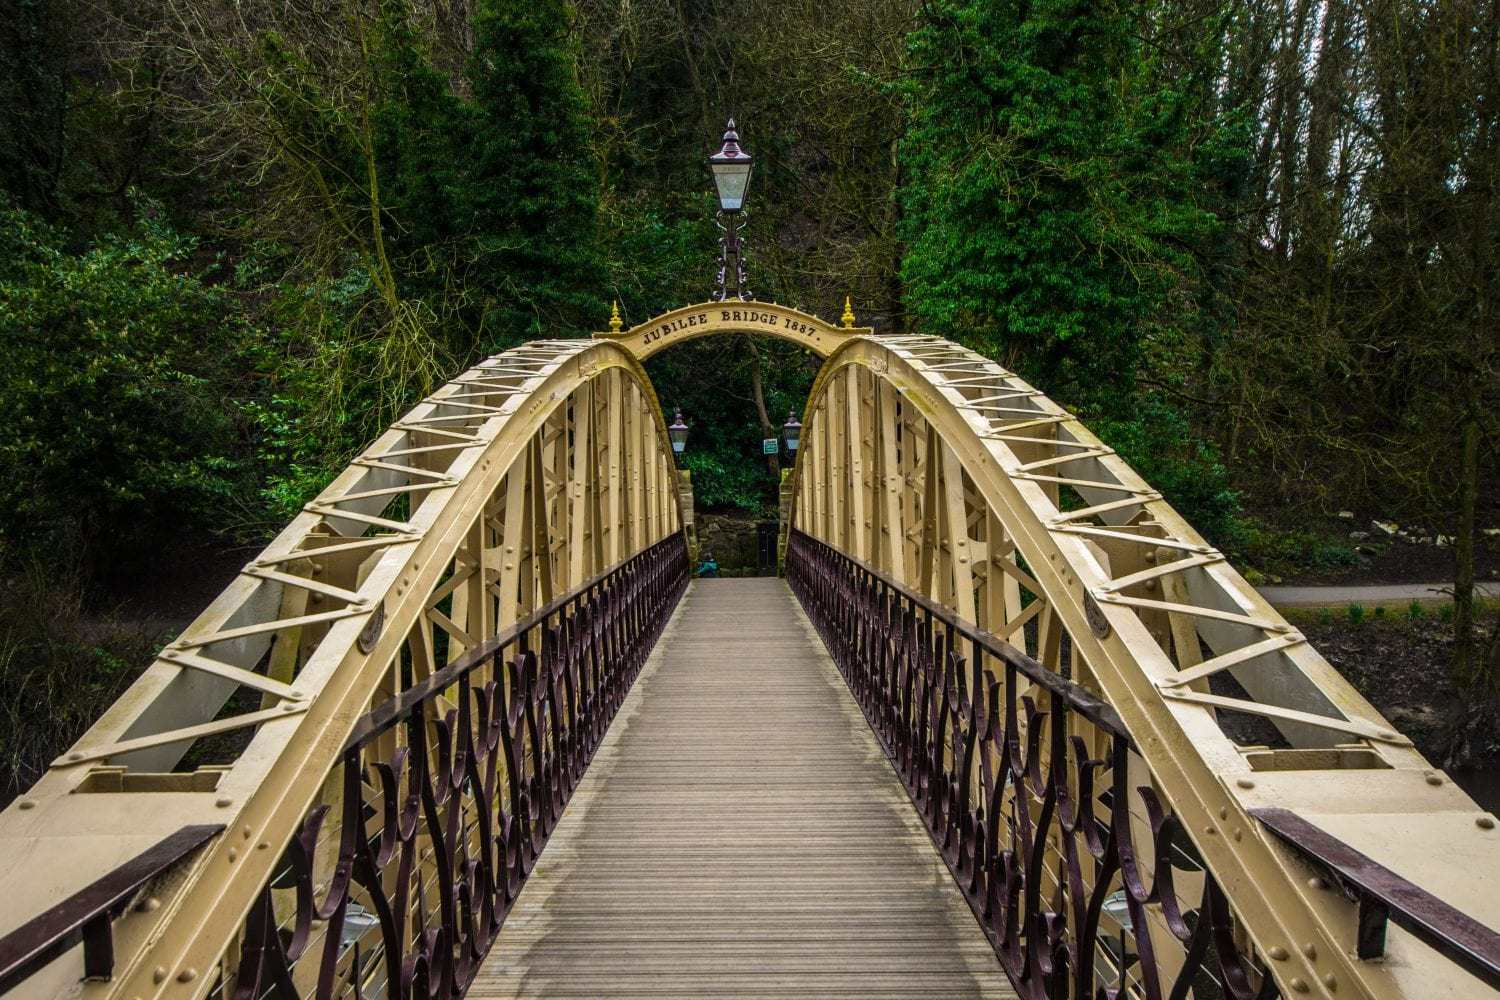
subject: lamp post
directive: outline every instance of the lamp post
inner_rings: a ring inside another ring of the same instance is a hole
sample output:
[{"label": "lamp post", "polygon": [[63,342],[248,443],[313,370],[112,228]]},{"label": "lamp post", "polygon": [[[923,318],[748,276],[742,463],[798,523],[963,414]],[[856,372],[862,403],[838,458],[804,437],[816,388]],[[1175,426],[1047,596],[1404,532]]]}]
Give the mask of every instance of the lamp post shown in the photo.
[{"label": "lamp post", "polygon": [[721,253],[714,301],[722,301],[731,296],[742,300],[751,299],[753,295],[746,286],[747,277],[744,259],[743,242],[739,234],[743,227],[743,209],[752,173],[753,159],[749,152],[741,148],[734,120],[730,118],[719,150],[707,159],[714,179],[719,206],[715,221],[721,230]]},{"label": "lamp post", "polygon": [[794,410],[789,412],[787,420],[783,427],[783,435],[788,452],[794,461],[800,442],[800,435],[803,425],[798,421]]},{"label": "lamp post", "polygon": [[685,422],[680,409],[675,410],[674,422],[667,429],[674,453],[679,455],[683,453],[685,449],[689,428]]}]

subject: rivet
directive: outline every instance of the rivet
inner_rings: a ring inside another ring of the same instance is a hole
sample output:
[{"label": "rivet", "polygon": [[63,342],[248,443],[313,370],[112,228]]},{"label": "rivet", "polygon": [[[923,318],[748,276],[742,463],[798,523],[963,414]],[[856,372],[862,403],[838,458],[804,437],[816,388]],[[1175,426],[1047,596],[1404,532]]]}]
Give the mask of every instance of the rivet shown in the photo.
[{"label": "rivet", "polygon": [[1219,817],[1222,819],[1227,819],[1229,814],[1227,807],[1221,807],[1219,811]]},{"label": "rivet", "polygon": [[158,966],[154,968],[152,976],[153,982],[158,984],[164,981],[167,976],[167,971],[163,966]]},{"label": "rivet", "polygon": [[1268,952],[1269,956],[1274,960],[1279,961],[1285,961],[1289,956],[1289,952],[1283,947],[1278,945],[1270,948]]},{"label": "rivet", "polygon": [[1326,884],[1322,878],[1315,876],[1307,880],[1307,885],[1310,889],[1321,890],[1326,888]]},{"label": "rivet", "polygon": [[1301,993],[1305,993],[1309,991],[1309,987],[1306,981],[1298,977],[1293,977],[1289,982],[1289,986],[1294,992]]},{"label": "rivet", "polygon": [[268,841],[262,841],[257,844],[257,850],[264,850],[268,849],[269,845]]},{"label": "rivet", "polygon": [[1376,734],[1379,738],[1386,740],[1393,740],[1398,738],[1398,734],[1391,730],[1378,730]]},{"label": "rivet", "polygon": [[1252,789],[1256,786],[1253,780],[1246,778],[1239,778],[1235,784],[1242,789]]},{"label": "rivet", "polygon": [[34,808],[36,803],[32,800],[28,799],[20,799],[17,804],[19,809],[26,810]]},{"label": "rivet", "polygon": [[1243,834],[1241,828],[1237,827],[1233,831],[1232,835],[1234,840],[1238,842],[1242,839]]},{"label": "rivet", "polygon": [[138,912],[153,912],[160,908],[161,902],[159,898],[154,896],[148,896],[141,901],[137,906]]},{"label": "rivet", "polygon": [[1441,777],[1434,774],[1430,774],[1425,779],[1428,784],[1434,786],[1440,786],[1443,782]]},{"label": "rivet", "polygon": [[1329,992],[1336,992],[1338,987],[1337,977],[1330,972],[1323,977],[1323,984]]},{"label": "rivet", "polygon": [[1318,953],[1315,943],[1309,942],[1304,945],[1302,950],[1304,955],[1311,961],[1316,961]]},{"label": "rivet", "polygon": [[299,710],[299,706],[291,702],[285,702],[282,707],[284,712],[294,712]]},{"label": "rivet", "polygon": [[253,835],[250,826],[246,825],[242,827],[241,833],[243,838],[248,839]]},{"label": "rivet", "polygon": [[186,983],[195,980],[198,974],[196,969],[189,967],[183,969],[176,978],[179,982]]},{"label": "rivet", "polygon": [[227,853],[228,861],[232,863],[237,860],[238,852],[236,848],[230,848]]},{"label": "rivet", "polygon": [[1495,828],[1495,822],[1492,817],[1485,815],[1477,818],[1476,823],[1481,829],[1488,830]]},{"label": "rivet", "polygon": [[72,752],[68,754],[67,759],[74,761],[81,760],[84,755],[80,752]]},{"label": "rivet", "polygon": [[1207,835],[1212,835],[1216,833],[1215,828],[1211,825],[1205,827],[1203,832]]},{"label": "rivet", "polygon": [[216,800],[215,804],[217,807],[224,808],[233,804],[233,799],[229,797],[221,797]]}]

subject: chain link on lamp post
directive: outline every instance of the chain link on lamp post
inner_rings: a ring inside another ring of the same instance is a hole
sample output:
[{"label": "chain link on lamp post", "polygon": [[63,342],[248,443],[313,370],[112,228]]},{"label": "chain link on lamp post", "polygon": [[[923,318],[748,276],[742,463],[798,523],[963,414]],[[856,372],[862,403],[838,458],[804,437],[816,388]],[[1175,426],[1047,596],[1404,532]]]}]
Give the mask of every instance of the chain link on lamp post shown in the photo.
[{"label": "chain link on lamp post", "polygon": [[744,258],[744,242],[739,234],[744,226],[744,204],[752,174],[753,160],[751,154],[740,146],[735,121],[730,118],[719,150],[707,159],[715,183],[719,206],[715,221],[723,234],[720,240],[721,251],[714,302],[731,297],[746,301],[754,297],[747,287],[747,275]]}]

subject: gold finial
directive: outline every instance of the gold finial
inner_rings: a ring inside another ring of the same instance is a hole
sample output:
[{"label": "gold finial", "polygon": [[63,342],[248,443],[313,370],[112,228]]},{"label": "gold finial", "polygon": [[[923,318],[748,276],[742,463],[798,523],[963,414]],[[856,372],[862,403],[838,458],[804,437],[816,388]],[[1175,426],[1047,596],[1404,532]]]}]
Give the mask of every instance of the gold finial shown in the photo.
[{"label": "gold finial", "polygon": [[856,318],[852,309],[851,298],[847,295],[843,313],[841,317],[842,326],[846,329],[853,329]]},{"label": "gold finial", "polygon": [[612,333],[620,333],[623,328],[623,321],[619,309],[617,299],[612,304],[612,313],[609,322],[609,328]]}]

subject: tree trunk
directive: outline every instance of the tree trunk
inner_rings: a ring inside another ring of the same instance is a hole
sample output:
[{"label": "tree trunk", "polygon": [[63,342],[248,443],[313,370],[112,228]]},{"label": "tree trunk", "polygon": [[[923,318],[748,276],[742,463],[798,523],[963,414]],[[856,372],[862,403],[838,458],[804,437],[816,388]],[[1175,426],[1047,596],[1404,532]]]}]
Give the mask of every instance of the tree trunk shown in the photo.
[{"label": "tree trunk", "polygon": [[[775,437],[775,430],[766,406],[760,369],[760,354],[754,337],[746,335],[745,339],[748,343],[751,357],[751,378],[753,398],[763,433],[763,439]],[[780,470],[778,453],[765,456],[768,470],[775,481],[779,482]]]},{"label": "tree trunk", "polygon": [[1461,430],[1459,502],[1459,524],[1454,544],[1455,560],[1454,599],[1454,675],[1460,687],[1472,688],[1476,694],[1486,672],[1476,649],[1474,611],[1476,513],[1479,469],[1478,459],[1480,430],[1477,411],[1471,405],[1466,412]]}]

